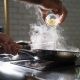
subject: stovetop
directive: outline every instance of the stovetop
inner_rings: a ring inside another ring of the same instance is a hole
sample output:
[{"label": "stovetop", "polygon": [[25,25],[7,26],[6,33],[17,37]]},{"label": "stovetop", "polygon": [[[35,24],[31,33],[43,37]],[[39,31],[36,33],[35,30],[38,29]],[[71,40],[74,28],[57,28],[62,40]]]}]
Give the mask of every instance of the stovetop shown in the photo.
[{"label": "stovetop", "polygon": [[45,61],[47,60],[42,60],[37,56],[32,54],[32,53],[28,51],[24,51],[22,52],[18,55],[15,56],[7,54],[0,54],[0,80],[80,80],[80,60],[79,56],[75,61],[52,61],[54,60],[50,61],[51,60],[47,61],[49,60]]}]

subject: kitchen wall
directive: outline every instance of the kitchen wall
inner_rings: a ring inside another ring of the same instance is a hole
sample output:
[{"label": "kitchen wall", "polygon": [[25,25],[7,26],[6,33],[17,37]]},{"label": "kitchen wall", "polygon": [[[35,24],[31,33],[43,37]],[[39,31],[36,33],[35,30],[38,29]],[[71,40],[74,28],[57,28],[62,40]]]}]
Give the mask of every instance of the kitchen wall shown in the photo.
[{"label": "kitchen wall", "polygon": [[4,13],[3,4],[3,0],[0,0],[0,26],[3,27],[4,25]]}]

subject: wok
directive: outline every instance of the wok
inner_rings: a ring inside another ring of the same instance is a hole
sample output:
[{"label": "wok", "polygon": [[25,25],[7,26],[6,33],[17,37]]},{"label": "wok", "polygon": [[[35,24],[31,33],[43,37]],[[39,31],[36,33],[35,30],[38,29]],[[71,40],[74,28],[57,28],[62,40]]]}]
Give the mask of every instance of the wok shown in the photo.
[{"label": "wok", "polygon": [[57,61],[75,61],[77,57],[77,53],[79,55],[80,52],[67,51],[59,50],[47,50],[41,49],[31,50],[30,42],[24,41],[18,41],[16,42],[24,47],[22,48],[26,50],[23,50],[23,51],[27,50],[32,52],[34,56],[35,54],[37,56],[42,60],[47,60],[54,61],[52,60]]}]

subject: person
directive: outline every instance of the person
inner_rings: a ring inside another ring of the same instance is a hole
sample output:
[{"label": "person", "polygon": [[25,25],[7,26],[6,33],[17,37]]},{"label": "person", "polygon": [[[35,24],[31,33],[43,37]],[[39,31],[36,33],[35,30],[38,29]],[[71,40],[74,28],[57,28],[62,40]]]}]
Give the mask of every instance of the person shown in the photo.
[{"label": "person", "polygon": [[16,55],[17,53],[18,51],[19,53],[19,49],[22,47],[20,45],[16,44],[17,43],[12,40],[14,39],[9,38],[11,37],[7,35],[7,34],[0,32],[0,52],[1,54],[5,52],[5,53],[10,54]]},{"label": "person", "polygon": [[60,21],[60,23],[63,23],[67,15],[67,11],[66,7],[62,4],[62,1],[58,0],[18,0],[21,1],[27,2],[39,5],[40,7],[41,12],[42,12],[43,17],[44,21],[46,17],[49,10],[51,10],[54,14],[58,14],[60,17],[62,14],[62,17]]}]

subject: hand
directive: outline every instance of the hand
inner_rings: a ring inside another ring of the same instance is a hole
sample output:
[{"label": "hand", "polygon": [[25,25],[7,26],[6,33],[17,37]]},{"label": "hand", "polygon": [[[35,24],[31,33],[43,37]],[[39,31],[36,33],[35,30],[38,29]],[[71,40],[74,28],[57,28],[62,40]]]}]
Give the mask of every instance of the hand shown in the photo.
[{"label": "hand", "polygon": [[2,48],[4,52],[15,55],[16,53],[17,55],[17,53],[21,47],[21,46],[16,43],[7,35],[3,33],[0,33],[0,45]]},{"label": "hand", "polygon": [[40,6],[40,5],[44,7],[45,8],[41,9],[44,21],[45,19],[45,18],[47,15],[48,10],[53,10],[51,11],[55,14],[58,14],[59,16],[63,15],[60,21],[60,23],[63,23],[67,15],[67,10],[63,4],[62,5],[62,1],[58,0],[18,0],[21,1],[27,2],[31,3],[36,4]]},{"label": "hand", "polygon": [[42,5],[46,8],[48,9],[41,9],[43,16],[44,21],[48,13],[49,9],[54,13],[52,14],[56,14],[60,16],[60,24],[64,22],[67,16],[67,10],[65,6],[64,6],[60,0],[43,0],[43,4]]}]

